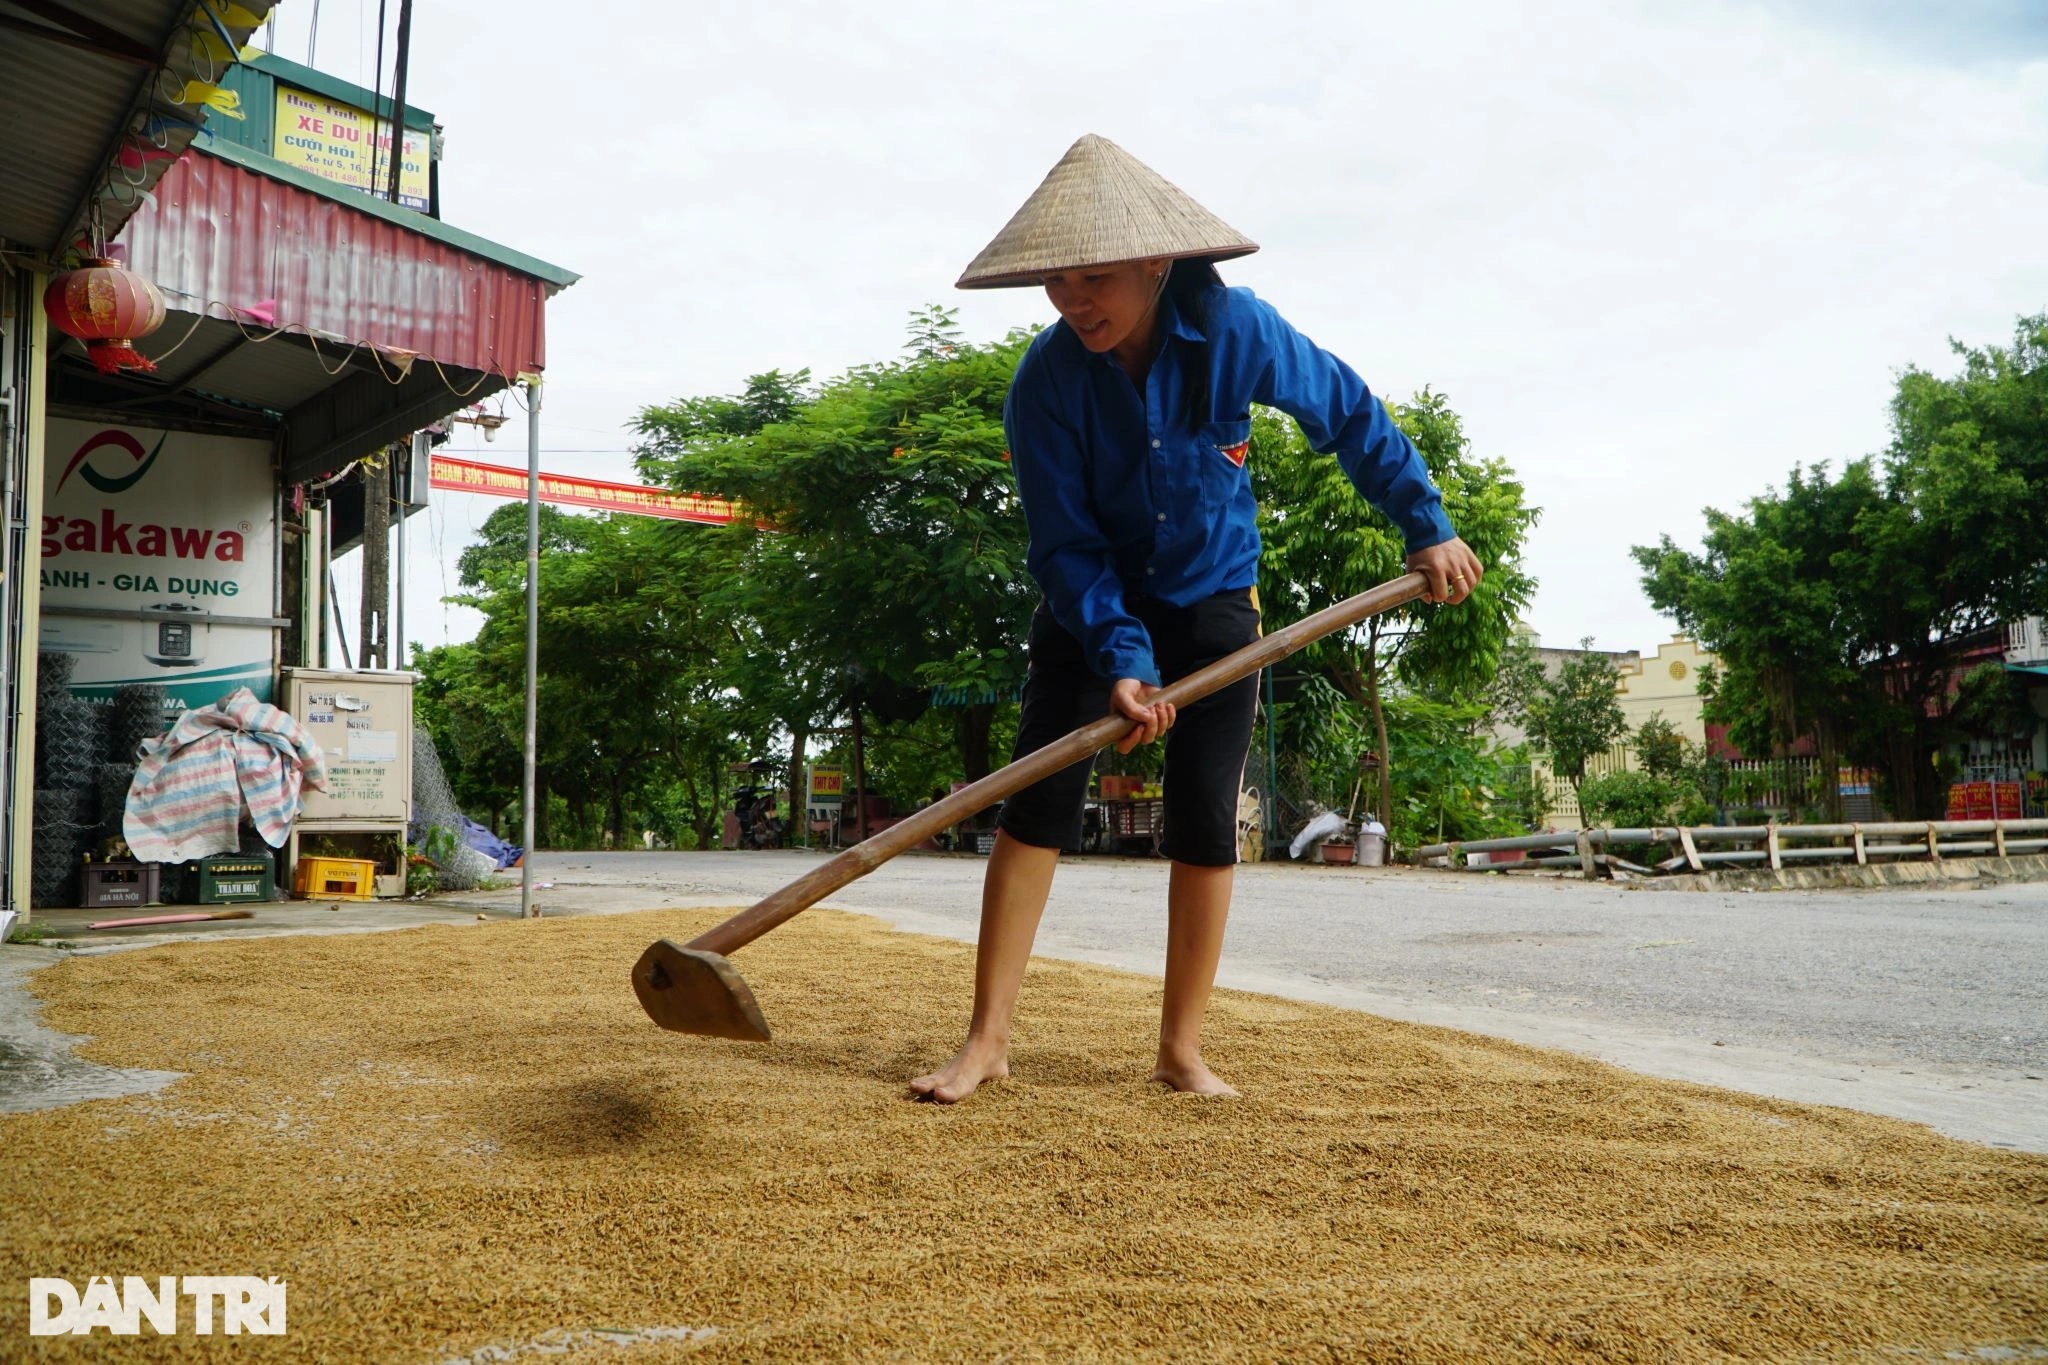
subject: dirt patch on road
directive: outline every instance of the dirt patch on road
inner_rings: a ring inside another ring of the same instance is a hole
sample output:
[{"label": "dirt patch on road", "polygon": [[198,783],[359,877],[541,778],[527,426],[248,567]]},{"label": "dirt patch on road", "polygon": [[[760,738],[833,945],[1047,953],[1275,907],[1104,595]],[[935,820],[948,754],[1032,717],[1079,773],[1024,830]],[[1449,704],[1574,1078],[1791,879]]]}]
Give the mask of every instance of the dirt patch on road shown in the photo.
[{"label": "dirt patch on road", "polygon": [[[169,1090],[0,1121],[0,1336],[57,1359],[104,1355],[105,1337],[27,1339],[23,1287],[29,1276],[253,1274],[289,1280],[289,1336],[237,1340],[250,1357],[369,1360],[890,1358],[1799,1359],[1889,1359],[2040,1342],[2048,1311],[2048,1160],[1959,1143],[1895,1121],[1641,1077],[1581,1058],[1324,1007],[1223,992],[1212,1011],[1210,1061],[1249,1095],[1235,1104],[1176,1097],[1146,1085],[1158,983],[1097,967],[1037,962],[1027,983],[1011,1080],[952,1110],[906,1103],[902,1081],[950,1053],[967,1010],[972,948],[840,914],[809,914],[739,955],[778,1037],[758,1047],[661,1034],[637,1009],[627,972],[651,936],[687,937],[716,914],[666,913],[188,945],[68,960],[35,979],[53,1027],[91,1036],[94,1061],[188,1073]],[[145,1334],[122,1354],[170,1356],[179,1344]]]}]

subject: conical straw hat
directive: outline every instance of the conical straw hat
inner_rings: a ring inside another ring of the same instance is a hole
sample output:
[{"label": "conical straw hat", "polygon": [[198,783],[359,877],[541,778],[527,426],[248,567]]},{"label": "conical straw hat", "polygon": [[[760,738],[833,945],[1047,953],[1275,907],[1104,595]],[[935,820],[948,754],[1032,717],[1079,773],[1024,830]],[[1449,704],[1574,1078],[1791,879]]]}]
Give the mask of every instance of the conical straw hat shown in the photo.
[{"label": "conical straw hat", "polygon": [[963,289],[1034,285],[1047,273],[1156,258],[1227,259],[1255,252],[1258,246],[1113,142],[1091,133],[1077,140],[1013,217],[967,268],[955,286]]}]

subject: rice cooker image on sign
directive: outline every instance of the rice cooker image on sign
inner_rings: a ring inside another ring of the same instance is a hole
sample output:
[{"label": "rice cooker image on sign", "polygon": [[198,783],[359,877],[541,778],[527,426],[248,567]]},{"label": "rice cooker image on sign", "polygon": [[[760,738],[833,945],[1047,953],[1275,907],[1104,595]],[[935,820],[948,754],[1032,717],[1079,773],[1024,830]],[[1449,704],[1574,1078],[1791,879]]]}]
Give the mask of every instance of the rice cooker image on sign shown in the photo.
[{"label": "rice cooker image on sign", "polygon": [[[151,663],[168,668],[194,667],[203,661],[204,655],[196,622],[190,621],[153,619],[145,621],[144,640],[144,657]],[[203,614],[202,609],[191,605],[173,602],[154,604],[151,611]]]}]

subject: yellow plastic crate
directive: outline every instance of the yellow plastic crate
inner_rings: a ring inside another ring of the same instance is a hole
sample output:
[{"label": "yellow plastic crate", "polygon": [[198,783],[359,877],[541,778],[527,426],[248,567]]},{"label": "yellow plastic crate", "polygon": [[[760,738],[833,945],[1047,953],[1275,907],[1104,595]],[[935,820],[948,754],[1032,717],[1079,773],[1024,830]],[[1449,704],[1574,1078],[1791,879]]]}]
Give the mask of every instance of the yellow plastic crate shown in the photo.
[{"label": "yellow plastic crate", "polygon": [[375,899],[376,864],[373,860],[312,856],[299,859],[294,869],[294,894],[300,898],[368,900]]}]

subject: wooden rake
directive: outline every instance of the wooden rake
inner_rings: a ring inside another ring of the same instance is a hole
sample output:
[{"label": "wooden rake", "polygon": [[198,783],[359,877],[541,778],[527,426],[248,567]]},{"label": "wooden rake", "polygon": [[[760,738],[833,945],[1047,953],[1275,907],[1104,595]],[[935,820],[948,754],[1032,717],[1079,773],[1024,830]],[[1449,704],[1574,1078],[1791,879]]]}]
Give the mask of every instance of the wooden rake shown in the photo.
[{"label": "wooden rake", "polygon": [[[646,1013],[661,1027],[674,1031],[746,1041],[767,1041],[772,1035],[752,991],[726,955],[751,942],[913,846],[1123,738],[1136,723],[1111,713],[1017,760],[848,849],[750,907],[681,946],[665,938],[649,945],[632,970],[633,988]],[[1427,588],[1422,573],[1409,573],[1270,634],[1161,690],[1150,701],[1184,707],[1285,658],[1311,642],[1420,597]]]}]

